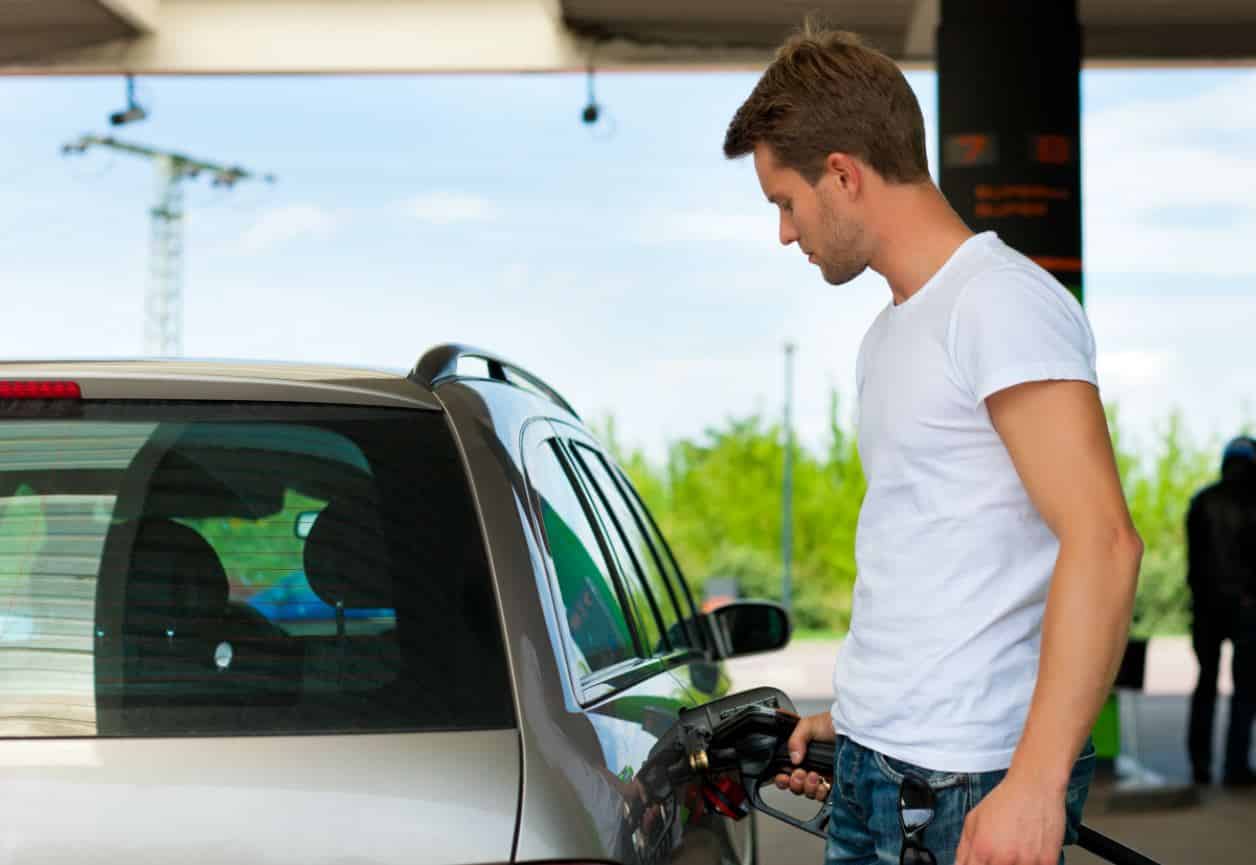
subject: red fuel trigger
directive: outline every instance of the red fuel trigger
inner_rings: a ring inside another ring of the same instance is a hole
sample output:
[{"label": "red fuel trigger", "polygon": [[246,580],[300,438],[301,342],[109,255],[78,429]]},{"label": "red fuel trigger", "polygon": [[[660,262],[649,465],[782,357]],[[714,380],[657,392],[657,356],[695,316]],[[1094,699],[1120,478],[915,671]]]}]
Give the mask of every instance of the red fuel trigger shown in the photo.
[{"label": "red fuel trigger", "polygon": [[750,813],[750,807],[742,785],[735,778],[725,775],[708,781],[702,788],[704,799],[718,814],[739,821]]}]

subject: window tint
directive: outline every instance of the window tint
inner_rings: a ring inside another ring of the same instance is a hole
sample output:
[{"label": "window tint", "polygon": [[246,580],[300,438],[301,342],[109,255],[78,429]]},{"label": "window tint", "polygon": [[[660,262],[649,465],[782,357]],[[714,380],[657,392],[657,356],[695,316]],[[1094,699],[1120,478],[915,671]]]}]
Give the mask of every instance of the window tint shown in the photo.
[{"label": "window tint", "polygon": [[680,613],[683,627],[673,629],[678,632],[671,637],[674,646],[700,647],[698,629],[694,622],[695,612],[692,599],[670,549],[638,494],[622,471],[612,466],[612,473],[637,520],[637,526],[645,535],[651,548],[657,555],[656,561],[662,572],[663,577]]},{"label": "window tint", "polygon": [[670,644],[660,628],[660,622],[669,631],[680,622],[675,608],[671,603],[656,564],[623,499],[598,454],[585,446],[575,445],[575,452],[595,493],[594,497],[601,519],[612,539],[618,560],[627,573],[626,584],[632,598],[636,619],[641,625],[643,640],[650,648],[651,655],[669,651]]},{"label": "window tint", "polygon": [[556,441],[550,440],[535,450],[529,460],[528,474],[539,501],[540,513],[564,611],[566,650],[578,675],[584,676],[635,656],[635,644],[604,554],[588,516],[556,451]]},{"label": "window tint", "polygon": [[424,412],[330,407],[86,402],[74,418],[43,419],[38,403],[0,408],[0,736],[102,736],[389,731],[502,727],[514,724],[502,644],[480,534],[462,471],[442,415]]},{"label": "window tint", "polygon": [[[213,548],[227,575],[230,588],[229,601],[243,603],[288,635],[332,637],[342,632],[348,635],[384,633],[396,628],[396,610],[391,607],[345,607],[338,621],[336,608],[317,591],[305,569],[305,551],[309,537],[320,539],[325,532],[317,527],[317,521],[327,510],[330,502],[285,489],[282,509],[275,515],[248,522],[235,518],[185,518],[177,522],[195,530]],[[301,515],[309,515],[304,539],[297,529]],[[382,595],[376,600],[385,604],[388,599]]]}]

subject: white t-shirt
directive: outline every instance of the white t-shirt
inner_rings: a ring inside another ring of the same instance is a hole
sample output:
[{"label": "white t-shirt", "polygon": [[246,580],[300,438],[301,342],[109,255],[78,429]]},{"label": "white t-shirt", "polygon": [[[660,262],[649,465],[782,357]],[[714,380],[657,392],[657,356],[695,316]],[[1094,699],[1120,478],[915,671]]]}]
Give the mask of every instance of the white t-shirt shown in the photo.
[{"label": "white t-shirt", "polygon": [[988,414],[984,399],[998,391],[1029,380],[1068,379],[1096,383],[1094,338],[1080,303],[1044,270],[988,232],[968,239],[924,287],[902,304],[887,306],[873,322],[861,345],[857,365],[859,451],[868,483],[856,534],[857,573],[850,630],[836,661],[832,716],[837,732],[892,757],[940,771],[981,772],[1007,768],[1024,727],[1037,674],[1043,612],[1059,543],[1033,505]]}]

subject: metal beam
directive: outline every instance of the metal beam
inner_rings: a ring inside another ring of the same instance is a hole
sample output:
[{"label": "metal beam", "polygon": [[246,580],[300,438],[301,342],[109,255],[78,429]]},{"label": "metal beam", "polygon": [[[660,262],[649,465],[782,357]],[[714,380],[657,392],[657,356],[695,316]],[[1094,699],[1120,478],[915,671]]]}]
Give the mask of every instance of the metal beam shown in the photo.
[{"label": "metal beam", "polygon": [[916,5],[911,15],[907,32],[902,49],[902,58],[914,60],[924,60],[933,58],[935,51],[935,39],[940,17],[940,0],[917,0]]},{"label": "metal beam", "polygon": [[151,33],[157,30],[160,0],[96,0],[119,18],[125,21],[142,33]]},{"label": "metal beam", "polygon": [[[581,71],[593,56],[599,69],[763,68],[784,34],[797,27],[805,12],[819,11],[827,23],[854,30],[907,66],[932,63],[939,0],[693,0],[0,0],[0,73],[73,74],[228,74],[239,73],[310,74]],[[1256,63],[1256,2],[1241,0],[1078,0],[1087,64]]]},{"label": "metal beam", "polygon": [[96,0],[2,0],[0,16],[0,66],[36,63],[58,54],[84,50],[90,46],[133,37],[137,31],[133,25]]},{"label": "metal beam", "polygon": [[130,72],[138,74],[327,73],[499,71],[541,71],[583,68],[588,48],[565,28],[551,0],[357,0],[348,3],[323,0],[286,0],[282,2],[226,0],[111,0],[111,5],[125,6],[153,29],[137,37],[3,67],[0,71],[69,74]]}]

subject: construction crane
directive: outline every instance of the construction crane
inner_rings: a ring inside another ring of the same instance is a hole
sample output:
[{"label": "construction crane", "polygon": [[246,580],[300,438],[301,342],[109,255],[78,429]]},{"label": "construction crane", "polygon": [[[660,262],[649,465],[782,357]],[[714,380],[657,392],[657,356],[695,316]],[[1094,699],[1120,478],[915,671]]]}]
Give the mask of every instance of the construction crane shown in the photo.
[{"label": "construction crane", "polygon": [[252,179],[274,182],[274,175],[258,175],[237,166],[225,166],[176,153],[123,142],[111,137],[85,135],[61,147],[64,155],[82,154],[94,146],[152,159],[156,170],[156,197],[151,211],[150,272],[145,304],[145,352],[150,355],[179,356],[182,352],[182,251],[183,201],[182,182],[206,174],[212,186],[230,188],[241,180]]}]

